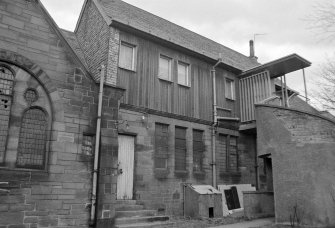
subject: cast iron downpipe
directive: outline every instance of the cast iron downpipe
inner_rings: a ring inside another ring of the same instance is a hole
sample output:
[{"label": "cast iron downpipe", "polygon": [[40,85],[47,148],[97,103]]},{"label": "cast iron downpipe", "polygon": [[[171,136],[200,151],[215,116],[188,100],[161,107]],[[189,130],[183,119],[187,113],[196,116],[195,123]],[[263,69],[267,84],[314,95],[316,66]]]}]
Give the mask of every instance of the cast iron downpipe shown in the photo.
[{"label": "cast iron downpipe", "polygon": [[97,117],[96,136],[95,146],[94,157],[93,178],[92,189],[91,210],[90,219],[91,225],[95,223],[96,206],[97,198],[97,181],[98,177],[99,159],[99,151],[101,123],[102,102],[103,90],[104,82],[105,66],[101,65],[100,87],[99,91],[98,102],[98,112]]},{"label": "cast iron downpipe", "polygon": [[215,129],[217,125],[217,108],[216,89],[216,72],[215,68],[222,62],[222,58],[220,57],[217,62],[213,67],[212,72],[212,76],[213,96],[213,116],[212,135],[212,179],[212,184],[215,189],[216,187],[216,143],[216,134]]}]

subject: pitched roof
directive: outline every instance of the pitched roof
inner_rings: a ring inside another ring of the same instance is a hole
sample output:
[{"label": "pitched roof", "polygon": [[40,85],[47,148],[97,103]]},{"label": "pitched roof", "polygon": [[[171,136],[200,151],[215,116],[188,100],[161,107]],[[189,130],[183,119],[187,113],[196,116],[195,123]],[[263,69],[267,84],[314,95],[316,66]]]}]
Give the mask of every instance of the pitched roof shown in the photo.
[{"label": "pitched roof", "polygon": [[76,50],[77,46],[73,45],[74,41],[70,41],[68,38],[69,34],[65,37],[66,33],[62,32],[61,30],[50,15],[40,0],[35,0],[36,3],[39,8],[45,17],[46,21],[48,22],[50,26],[65,46],[68,53],[69,55],[73,57],[77,64],[84,70],[85,74],[91,77],[92,77],[89,71],[85,60],[78,55],[78,51]]},{"label": "pitched roof", "polygon": [[155,15],[120,0],[99,0],[94,2],[99,5],[107,16],[111,18],[112,22],[115,21],[152,35],[159,38],[183,47],[195,52],[206,56],[212,59],[217,60],[221,54],[222,58],[222,62],[225,64],[241,70],[246,70],[259,65],[257,61],[207,38]]},{"label": "pitched roof", "polygon": [[70,46],[77,56],[81,61],[84,66],[88,69],[88,65],[85,59],[84,54],[81,48],[80,47],[79,43],[76,36],[75,37],[75,33],[73,32],[62,29],[60,29],[60,30],[64,36]]}]

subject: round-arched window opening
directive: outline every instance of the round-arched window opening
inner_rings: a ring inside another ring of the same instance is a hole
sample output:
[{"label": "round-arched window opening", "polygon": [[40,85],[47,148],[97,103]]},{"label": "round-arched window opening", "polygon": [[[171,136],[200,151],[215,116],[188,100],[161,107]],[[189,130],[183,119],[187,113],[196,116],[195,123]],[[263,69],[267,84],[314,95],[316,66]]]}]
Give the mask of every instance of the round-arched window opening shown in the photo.
[{"label": "round-arched window opening", "polygon": [[25,100],[30,104],[31,104],[36,101],[38,100],[38,94],[36,90],[32,88],[28,88],[25,93],[24,96]]}]

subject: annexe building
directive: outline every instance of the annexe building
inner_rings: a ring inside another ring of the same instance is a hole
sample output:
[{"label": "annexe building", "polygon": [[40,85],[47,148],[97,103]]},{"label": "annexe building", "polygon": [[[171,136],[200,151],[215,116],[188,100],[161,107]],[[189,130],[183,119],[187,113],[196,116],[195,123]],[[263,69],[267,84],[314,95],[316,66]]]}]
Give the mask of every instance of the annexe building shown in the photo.
[{"label": "annexe building", "polygon": [[[165,220],[164,215],[183,215],[184,190],[185,184],[205,184],[215,186],[225,184],[251,184],[259,188],[270,186],[258,166],[256,143],[255,103],[298,104],[303,108],[310,107],[294,95],[298,94],[278,82],[277,78],[290,72],[310,66],[310,62],[295,54],[261,65],[253,54],[252,42],[250,56],[245,56],[224,46],[161,18],[119,0],[85,0],[75,31],[71,32],[59,29],[39,0],[2,0],[0,4],[0,91],[1,101],[0,110],[1,120],[0,143],[0,182],[9,182],[2,186],[10,192],[0,192],[0,225],[7,227],[14,225],[25,227],[87,227],[92,224],[98,227],[112,226],[115,217],[123,213],[122,209],[145,209],[151,215],[152,210],[161,215],[158,219]],[[99,80],[103,77],[103,96],[99,98]],[[102,103],[102,115],[97,115],[100,99]]]}]

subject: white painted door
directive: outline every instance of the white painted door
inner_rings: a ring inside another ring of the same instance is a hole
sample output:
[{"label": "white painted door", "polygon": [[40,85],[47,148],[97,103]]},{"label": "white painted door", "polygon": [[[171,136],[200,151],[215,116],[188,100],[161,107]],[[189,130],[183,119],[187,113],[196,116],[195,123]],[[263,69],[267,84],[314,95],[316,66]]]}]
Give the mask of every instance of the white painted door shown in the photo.
[{"label": "white painted door", "polygon": [[133,195],[133,186],[134,164],[134,148],[135,138],[131,136],[121,135],[119,135],[118,138],[119,147],[118,151],[118,155],[119,173],[117,181],[117,199],[132,199]]}]

